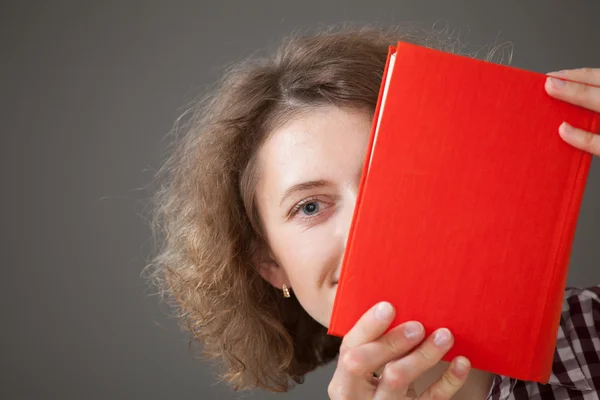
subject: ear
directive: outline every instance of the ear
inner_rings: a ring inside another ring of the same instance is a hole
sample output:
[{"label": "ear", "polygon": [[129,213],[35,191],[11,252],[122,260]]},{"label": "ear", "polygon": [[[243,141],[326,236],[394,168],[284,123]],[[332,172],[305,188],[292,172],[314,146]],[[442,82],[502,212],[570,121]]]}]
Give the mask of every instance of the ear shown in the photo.
[{"label": "ear", "polygon": [[253,257],[253,263],[261,277],[278,289],[282,289],[282,285],[285,283],[289,286],[287,276],[283,268],[279,265],[270,251],[264,245],[260,250],[256,251]]}]

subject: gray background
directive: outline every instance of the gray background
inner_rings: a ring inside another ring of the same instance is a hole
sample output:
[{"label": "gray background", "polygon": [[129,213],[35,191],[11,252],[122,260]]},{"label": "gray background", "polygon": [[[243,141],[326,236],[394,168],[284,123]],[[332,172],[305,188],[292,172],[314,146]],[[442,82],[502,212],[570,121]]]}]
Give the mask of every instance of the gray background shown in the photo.
[{"label": "gray background", "polygon": [[[216,384],[210,364],[192,359],[186,337],[166,315],[139,276],[153,245],[144,215],[145,187],[158,167],[167,143],[163,139],[187,102],[204,91],[218,76],[224,64],[240,59],[259,48],[272,48],[283,35],[295,30],[341,21],[387,23],[416,22],[425,27],[450,25],[470,48],[509,41],[515,46],[512,65],[540,72],[583,66],[600,66],[600,4],[599,0],[489,1],[410,0],[382,1],[240,1],[207,2],[59,1],[0,3],[0,109],[2,125],[2,204],[4,224],[0,344],[0,398],[13,399],[231,399],[240,397],[223,384]],[[600,284],[600,161],[594,159],[574,243],[569,285]],[[333,368],[325,368],[308,376],[305,384],[278,398],[326,398],[326,387]],[[245,397],[262,398],[272,396],[260,391]]]}]

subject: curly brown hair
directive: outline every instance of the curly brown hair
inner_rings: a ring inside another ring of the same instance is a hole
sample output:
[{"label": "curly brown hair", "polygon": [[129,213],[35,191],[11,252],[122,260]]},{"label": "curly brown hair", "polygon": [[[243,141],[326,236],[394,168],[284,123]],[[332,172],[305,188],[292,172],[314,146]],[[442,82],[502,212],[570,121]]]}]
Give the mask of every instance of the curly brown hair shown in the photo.
[{"label": "curly brown hair", "polygon": [[160,238],[157,254],[150,265],[154,281],[171,302],[183,325],[203,347],[206,356],[222,360],[224,368],[222,377],[237,389],[260,387],[275,391],[287,391],[295,382],[301,383],[305,374],[335,358],[339,351],[340,339],[326,335],[326,329],[310,317],[294,297],[286,299],[259,275],[253,261],[256,252],[266,246],[253,199],[258,173],[254,157],[269,133],[282,123],[303,111],[324,104],[333,104],[340,107],[362,107],[374,111],[389,47],[400,40],[454,52],[458,41],[448,40],[448,32],[428,33],[410,28],[332,27],[311,35],[296,34],[286,38],[272,57],[248,59],[228,69],[217,89],[183,115],[187,122],[174,130],[181,134],[173,141],[170,155],[157,175],[158,189],[153,200],[153,226],[155,235]]}]

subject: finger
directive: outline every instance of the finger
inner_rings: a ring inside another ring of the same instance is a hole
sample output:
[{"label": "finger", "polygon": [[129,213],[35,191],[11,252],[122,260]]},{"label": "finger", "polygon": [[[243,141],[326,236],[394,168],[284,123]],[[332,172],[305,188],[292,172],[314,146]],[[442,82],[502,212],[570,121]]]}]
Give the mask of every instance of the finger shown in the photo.
[{"label": "finger", "polygon": [[559,133],[562,139],[569,144],[577,148],[588,152],[596,156],[600,156],[600,135],[589,132],[572,126],[564,121],[559,127]]},{"label": "finger", "polygon": [[373,341],[382,335],[387,330],[391,323],[395,314],[395,310],[391,304],[387,302],[380,302],[365,313],[348,333],[344,337],[341,344],[340,351]]},{"label": "finger", "polygon": [[581,81],[575,82],[570,80],[576,80],[573,76],[574,74],[569,71],[561,73],[554,73],[546,79],[545,88],[548,94],[558,99],[589,109],[593,111],[600,112],[600,83],[595,75],[597,74],[594,70],[590,70],[586,77],[578,76]]},{"label": "finger", "polygon": [[335,374],[329,389],[329,395],[333,398],[356,398],[361,399],[370,398],[375,389],[374,381],[372,376],[373,372],[379,369],[389,362],[403,356],[418,344],[424,338],[424,327],[419,322],[411,321],[396,327],[374,341],[346,349],[340,356]]},{"label": "finger", "polygon": [[356,350],[359,346],[376,340],[388,329],[395,315],[395,311],[392,305],[386,302],[381,302],[376,305],[366,312],[345,336],[341,343],[339,361],[333,377],[328,387],[328,394],[331,399],[358,399],[371,398],[375,388],[371,374],[373,372],[363,366],[365,355],[359,351],[356,355]]},{"label": "finger", "polygon": [[425,331],[423,325],[416,321],[409,321],[394,328],[381,337],[374,341],[350,348],[341,353],[338,364],[341,368],[348,375],[347,379],[354,379],[358,377],[371,377],[374,372],[380,370],[389,362],[404,356],[420,343],[424,336]]},{"label": "finger", "polygon": [[431,386],[420,396],[419,400],[442,400],[451,399],[465,384],[469,373],[471,369],[470,361],[464,357],[457,357],[452,362],[448,369],[444,373],[442,377],[435,383]]},{"label": "finger", "polygon": [[398,360],[388,363],[385,368],[376,391],[375,399],[381,400],[395,398],[405,394],[411,383],[421,375],[439,362],[445,354],[449,351],[453,344],[454,339],[450,331],[445,328],[440,328],[433,334],[415,350],[408,355]]},{"label": "finger", "polygon": [[597,86],[600,85],[600,68],[580,68],[576,69],[572,69],[548,73],[548,75],[560,77],[570,80]]}]

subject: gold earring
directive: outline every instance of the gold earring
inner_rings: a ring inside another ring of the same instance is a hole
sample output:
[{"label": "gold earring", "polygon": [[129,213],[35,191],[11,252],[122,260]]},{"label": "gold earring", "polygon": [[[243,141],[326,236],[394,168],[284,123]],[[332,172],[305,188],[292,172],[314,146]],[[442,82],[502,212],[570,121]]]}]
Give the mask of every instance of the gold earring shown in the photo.
[{"label": "gold earring", "polygon": [[289,298],[290,297],[290,293],[288,288],[284,282],[282,285],[283,295],[285,298]]}]

